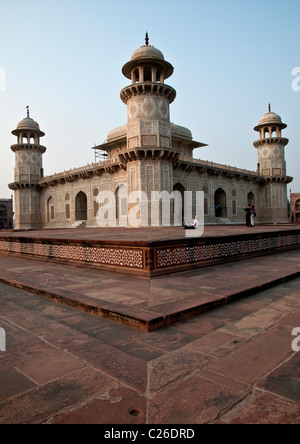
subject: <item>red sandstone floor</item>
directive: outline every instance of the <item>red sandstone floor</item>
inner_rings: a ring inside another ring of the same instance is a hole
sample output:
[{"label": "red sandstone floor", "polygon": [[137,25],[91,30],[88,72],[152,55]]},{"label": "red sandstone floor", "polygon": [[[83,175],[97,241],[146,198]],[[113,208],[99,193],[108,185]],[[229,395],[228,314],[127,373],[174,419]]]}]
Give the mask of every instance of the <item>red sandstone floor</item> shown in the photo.
[{"label": "red sandstone floor", "polygon": [[206,423],[229,424],[245,423],[254,424],[300,424],[300,393],[299,376],[300,354],[291,351],[292,331],[300,323],[300,280],[295,280],[227,306],[153,333],[147,333],[92,316],[14,288],[0,284],[0,326],[7,331],[7,352],[0,354],[0,424],[27,424],[54,423],[65,424],[181,424],[185,425]]},{"label": "red sandstone floor", "polygon": [[[141,228],[137,229],[125,228],[110,228],[64,229],[20,231],[0,231],[0,236],[16,236],[40,238],[74,239],[95,240],[117,240],[138,241],[142,240],[147,241],[154,241],[174,239],[180,239],[185,237],[185,230],[180,227],[164,228]],[[273,232],[285,230],[298,230],[300,226],[288,224],[286,225],[258,225],[252,228],[242,225],[237,225],[215,226],[206,225],[204,231],[204,237],[214,236],[213,237],[236,235],[251,233],[258,233]]]}]

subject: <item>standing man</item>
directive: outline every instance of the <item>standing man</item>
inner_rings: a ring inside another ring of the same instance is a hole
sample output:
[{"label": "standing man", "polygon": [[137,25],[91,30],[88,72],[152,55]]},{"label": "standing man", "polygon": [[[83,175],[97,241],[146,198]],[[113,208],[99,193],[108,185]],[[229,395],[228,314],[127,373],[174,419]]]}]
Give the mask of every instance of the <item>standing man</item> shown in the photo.
[{"label": "standing man", "polygon": [[249,205],[244,207],[244,211],[246,212],[246,223],[247,227],[251,227],[252,226],[251,223],[251,217],[252,209],[251,211],[251,206],[249,203]]}]

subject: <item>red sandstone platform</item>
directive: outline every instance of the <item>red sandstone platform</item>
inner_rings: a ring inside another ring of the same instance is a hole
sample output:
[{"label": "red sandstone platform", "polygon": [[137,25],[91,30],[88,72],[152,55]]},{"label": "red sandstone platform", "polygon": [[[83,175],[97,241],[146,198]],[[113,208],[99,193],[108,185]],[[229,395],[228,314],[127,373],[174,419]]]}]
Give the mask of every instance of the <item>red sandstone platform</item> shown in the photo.
[{"label": "red sandstone platform", "polygon": [[300,227],[291,225],[275,225],[271,226],[258,226],[250,229],[245,226],[206,226],[202,237],[188,237],[197,233],[193,231],[186,231],[182,228],[145,228],[137,229],[113,228],[44,230],[15,232],[1,232],[0,237],[0,251],[11,254],[50,260],[63,263],[69,263],[96,268],[102,270],[151,278],[156,276],[169,274],[247,258],[300,248]]},{"label": "red sandstone platform", "polygon": [[[299,279],[264,292],[259,291],[300,276],[300,250],[296,249],[161,276],[152,279],[83,267],[78,263],[58,264],[50,259],[0,252],[0,281],[21,288],[19,290],[0,284],[0,326],[7,331],[7,353],[1,354],[0,377],[0,423],[107,424],[171,424],[300,423],[299,370],[300,354],[292,351],[292,330],[299,325],[300,304]],[[219,238],[228,232],[249,235],[246,227],[208,227],[206,234],[212,233]],[[274,237],[284,227],[257,227],[250,233]],[[149,333],[126,327],[102,318],[115,321],[149,331],[183,320],[170,327]],[[255,293],[253,297],[213,310],[208,310]],[[73,230],[73,236],[90,236],[90,231]],[[72,307],[98,315],[102,319],[76,311]],[[40,232],[21,233],[31,240]],[[297,227],[286,227],[292,237]],[[47,297],[62,304],[57,304],[36,295]],[[20,233],[5,233],[12,238]],[[47,232],[57,238],[58,232]],[[131,232],[132,237],[141,234]],[[36,294],[27,294],[24,289]]]}]

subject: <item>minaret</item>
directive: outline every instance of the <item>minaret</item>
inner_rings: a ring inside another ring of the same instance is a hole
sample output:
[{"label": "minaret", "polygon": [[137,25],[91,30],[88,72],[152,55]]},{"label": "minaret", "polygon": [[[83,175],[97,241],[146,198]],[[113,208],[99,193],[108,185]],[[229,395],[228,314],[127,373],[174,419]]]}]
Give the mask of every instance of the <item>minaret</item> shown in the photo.
[{"label": "minaret", "polygon": [[261,194],[261,204],[260,218],[261,222],[265,222],[284,223],[288,222],[287,197],[287,184],[293,180],[287,176],[285,156],[285,148],[290,141],[282,136],[282,130],[288,127],[283,123],[280,116],[271,111],[271,105],[269,105],[269,111],[260,120],[258,125],[253,129],[259,133],[259,140],[254,142],[254,146],[258,151],[258,175],[262,177],[263,188]]},{"label": "minaret", "polygon": [[40,138],[46,134],[40,130],[39,124],[30,118],[29,107],[27,107],[27,117],[17,124],[17,128],[11,133],[17,137],[17,143],[11,146],[11,150],[15,153],[15,159],[14,182],[8,187],[15,191],[15,229],[32,229],[41,227],[40,191],[39,182],[43,176],[43,168],[42,155],[46,152],[46,148],[40,144]]},{"label": "minaret", "polygon": [[151,191],[159,191],[173,192],[173,164],[178,158],[180,153],[172,147],[170,115],[170,105],[176,97],[176,91],[164,82],[173,74],[174,69],[172,65],[166,61],[162,52],[149,44],[149,37],[147,32],[145,41],[145,45],[136,50],[133,54],[130,61],[124,65],[122,72],[125,77],[131,80],[131,84],[121,91],[121,99],[127,106],[127,152],[119,156],[121,161],[127,164],[128,182],[128,193],[139,189],[147,194],[149,202],[151,201]]}]

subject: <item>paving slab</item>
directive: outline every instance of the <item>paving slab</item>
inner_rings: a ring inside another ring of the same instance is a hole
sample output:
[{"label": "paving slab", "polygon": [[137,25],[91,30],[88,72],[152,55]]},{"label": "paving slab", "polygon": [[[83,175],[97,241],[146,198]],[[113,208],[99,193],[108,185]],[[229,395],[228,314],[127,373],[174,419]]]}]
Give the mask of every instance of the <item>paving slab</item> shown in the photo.
[{"label": "paving slab", "polygon": [[43,422],[58,411],[65,409],[68,406],[86,399],[87,397],[98,396],[103,394],[117,386],[117,384],[114,380],[99,372],[91,368],[85,368],[45,385],[40,386],[34,390],[27,390],[15,397],[11,397],[6,401],[1,404],[0,413],[0,424],[10,424],[14,423],[21,424],[38,424]]},{"label": "paving slab", "polygon": [[242,382],[250,385],[261,378],[282,362],[286,360],[291,354],[291,331],[283,327],[277,327],[270,332],[267,330],[264,335],[258,335],[250,341],[244,344],[244,346],[234,350],[229,354],[212,364],[208,365],[207,369],[214,372],[230,377]]},{"label": "paving slab", "polygon": [[[120,387],[111,391],[88,402],[83,405],[57,416],[48,423],[55,424],[120,424],[137,425],[145,423],[146,407],[147,402],[145,398],[127,387]],[[124,415],[124,411],[129,414]]]},{"label": "paving slab", "polygon": [[222,424],[245,424],[249,425],[258,424],[284,425],[295,424],[300,424],[300,406],[284,398],[278,397],[272,394],[259,391],[255,391],[254,395],[247,398],[245,402],[238,405],[237,408],[222,417]]},{"label": "paving slab", "polygon": [[0,403],[8,398],[12,397],[29,390],[37,386],[37,384],[32,381],[26,376],[25,376],[16,369],[12,368],[8,368],[0,371]]},{"label": "paving slab", "polygon": [[149,424],[200,424],[213,422],[224,412],[231,406],[242,400],[247,394],[247,390],[241,390],[233,389],[203,378],[197,374],[195,374],[172,387],[167,391],[156,396],[150,400],[149,405],[150,412],[149,417]]},{"label": "paving slab", "polygon": [[295,402],[300,404],[300,354],[298,353],[287,362],[282,365],[277,369],[269,374],[258,386],[263,389],[271,392]]}]

